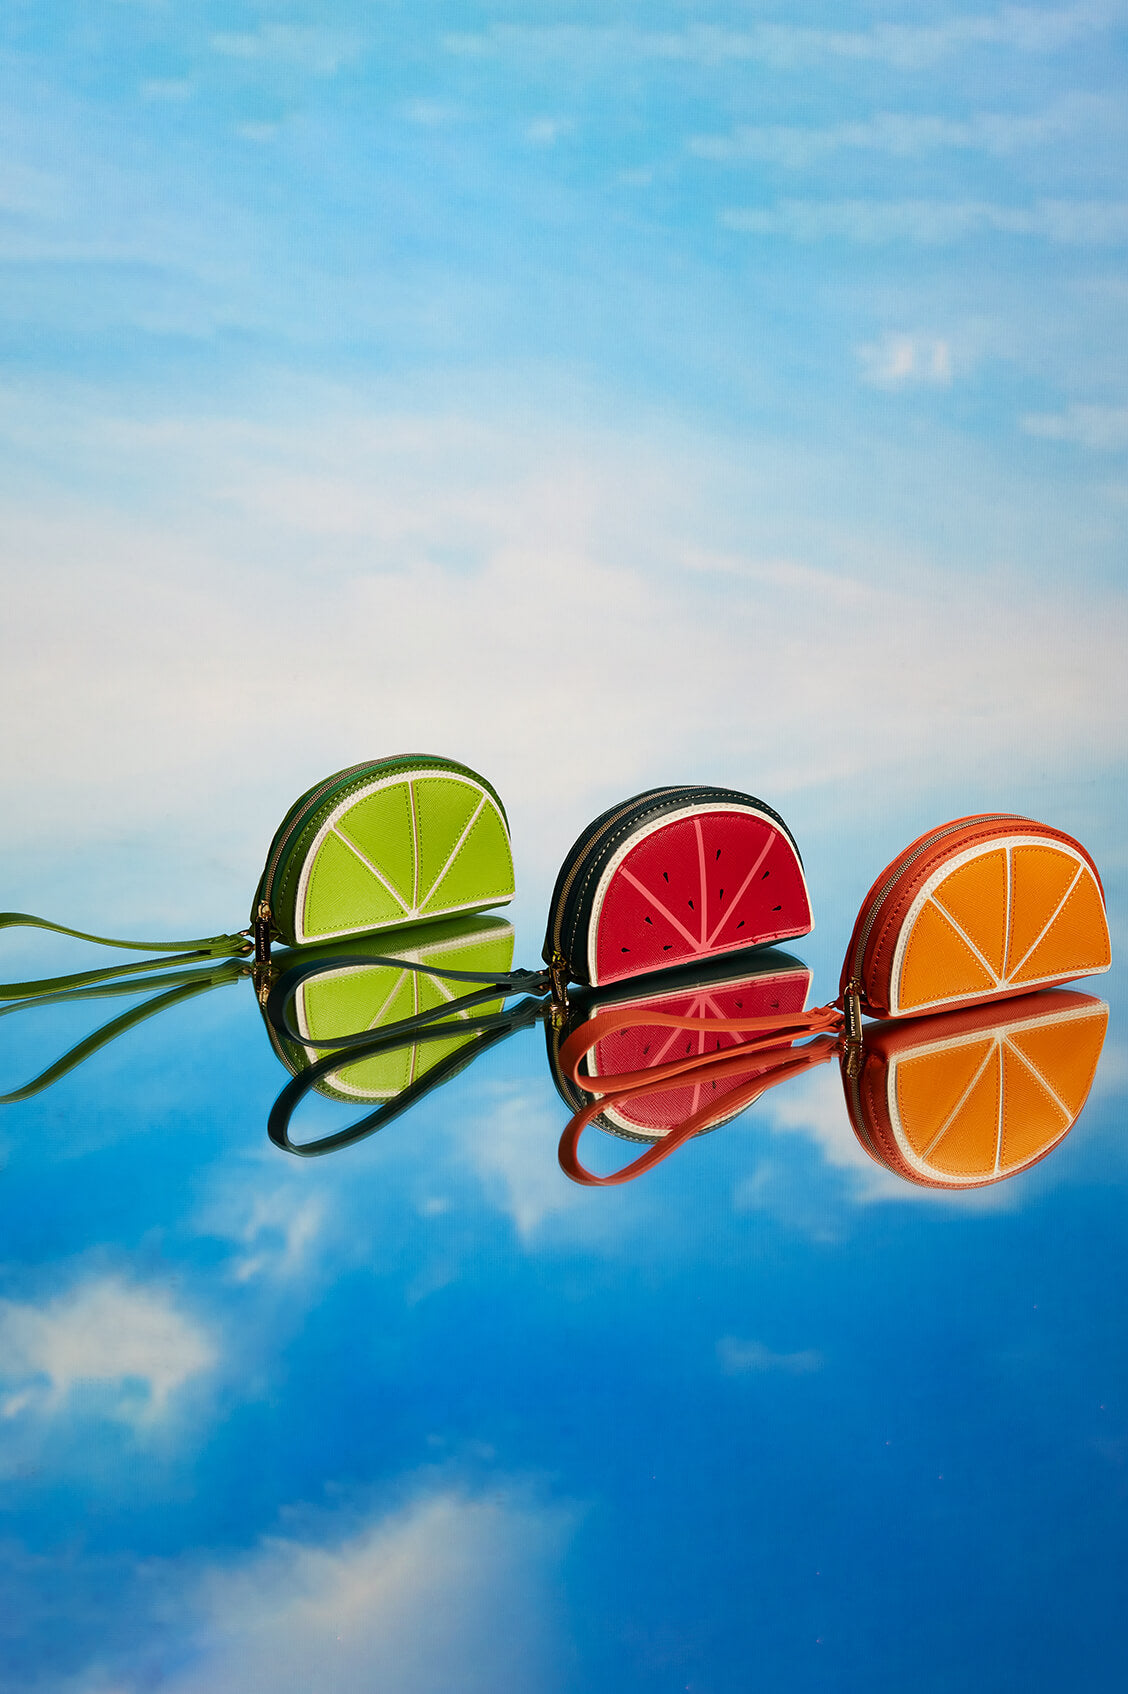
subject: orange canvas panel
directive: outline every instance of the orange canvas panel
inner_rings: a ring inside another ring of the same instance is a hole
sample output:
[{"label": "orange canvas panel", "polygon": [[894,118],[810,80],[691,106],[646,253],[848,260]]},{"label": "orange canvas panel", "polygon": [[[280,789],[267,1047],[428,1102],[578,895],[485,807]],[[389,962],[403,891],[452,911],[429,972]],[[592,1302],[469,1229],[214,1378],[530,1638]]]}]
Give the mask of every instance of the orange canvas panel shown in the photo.
[{"label": "orange canvas panel", "polygon": [[1085,867],[1076,885],[1050,923],[1048,929],[1013,975],[1013,981],[1024,985],[1066,975],[1082,975],[1094,970],[1105,970],[1110,962],[1110,946],[1104,908],[1092,876]]},{"label": "orange canvas panel", "polygon": [[921,909],[907,942],[900,980],[900,1006],[904,1011],[963,995],[989,992],[995,985],[993,978],[938,908],[928,901]]},{"label": "orange canvas panel", "polygon": [[1013,971],[1036,943],[1076,877],[1079,866],[1072,856],[1061,852],[1051,842],[1041,846],[1016,846],[1011,850],[1012,882],[1010,941],[1008,952],[1008,968]]},{"label": "orange canvas panel", "polygon": [[1000,848],[983,854],[955,870],[934,892],[933,899],[939,907],[953,918],[971,942],[978,948],[995,974],[1000,977],[1004,971],[1007,937],[1007,893],[1008,871],[1006,850]]},{"label": "orange canvas panel", "polygon": [[897,1093],[899,1109],[906,1139],[914,1153],[923,1156],[952,1117],[974,1081],[991,1049],[990,1039],[953,1046],[937,1060],[935,1054],[903,1059],[897,1069]]},{"label": "orange canvas panel", "polygon": [[1073,1120],[1046,1086],[1045,1080],[1033,1071],[1020,1053],[1007,1043],[1004,1050],[1004,1106],[1000,1169],[1004,1173],[1027,1163],[1045,1150],[1067,1129]]},{"label": "orange canvas panel", "polygon": [[1008,1039],[1030,1062],[1056,1094],[1071,1117],[1076,1117],[1087,1098],[1103,1046],[1108,1022],[1108,1009],[1099,1005],[1089,1018],[1016,1031]]}]

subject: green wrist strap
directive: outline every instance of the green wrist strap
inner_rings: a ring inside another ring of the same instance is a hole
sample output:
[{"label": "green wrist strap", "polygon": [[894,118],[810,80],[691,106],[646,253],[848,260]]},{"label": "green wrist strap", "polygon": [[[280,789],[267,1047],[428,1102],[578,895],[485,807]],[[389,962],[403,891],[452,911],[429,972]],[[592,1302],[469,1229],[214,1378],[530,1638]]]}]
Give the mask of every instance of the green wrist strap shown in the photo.
[{"label": "green wrist strap", "polygon": [[96,944],[134,951],[177,955],[173,962],[166,956],[113,967],[106,967],[20,983],[0,984],[0,999],[24,999],[93,984],[113,978],[167,968],[170,963],[186,964],[249,954],[253,944],[246,933],[172,942],[143,942],[98,936],[57,924],[29,914],[8,912],[0,914],[0,929],[16,927],[38,928]]},{"label": "green wrist strap", "polygon": [[16,1103],[44,1090],[83,1062],[94,1053],[137,1024],[178,1003],[247,974],[249,967],[230,959],[207,970],[168,973],[164,976],[143,981],[79,987],[36,998],[27,998],[0,1008],[0,1018],[14,1012],[98,998],[122,997],[140,990],[161,989],[154,997],[120,1015],[86,1037],[36,1077],[22,1087],[0,1095],[0,1104]]},{"label": "green wrist strap", "polygon": [[[300,1101],[321,1079],[342,1065],[341,1053],[329,1053],[298,1074],[283,1088],[270,1113],[267,1126],[269,1139],[280,1149],[304,1158],[316,1157],[345,1148],[375,1133],[427,1095],[467,1068],[477,1057],[519,1029],[532,1026],[544,1013],[544,1001],[530,996],[506,1012],[445,1019],[405,1033],[401,1022],[386,1028],[348,1056],[353,1063],[412,1045],[475,1033],[476,1039],[456,1050],[390,1100],[345,1129],[325,1135],[311,1142],[295,1142],[289,1134],[290,1121]],[[446,1008],[448,1013],[457,1010],[457,1001]]]}]

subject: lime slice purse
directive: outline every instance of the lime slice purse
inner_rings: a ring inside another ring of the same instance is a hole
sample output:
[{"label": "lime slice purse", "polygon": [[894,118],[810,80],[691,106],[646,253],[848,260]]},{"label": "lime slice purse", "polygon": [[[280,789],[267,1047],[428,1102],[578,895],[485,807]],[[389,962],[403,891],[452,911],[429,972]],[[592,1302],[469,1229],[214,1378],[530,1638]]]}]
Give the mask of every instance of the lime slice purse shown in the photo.
[{"label": "lime slice purse", "polygon": [[257,964],[267,964],[274,941],[293,947],[392,930],[423,920],[481,911],[509,902],[516,890],[506,811],[491,784],[467,766],[433,755],[401,755],[357,764],[332,775],[298,798],[275,833],[253,902],[249,928],[236,933],[181,941],[139,942],[91,934],[24,913],[0,913],[0,928],[34,927],[109,946],[162,955],[157,958],[29,982],[0,985],[0,999],[25,998],[151,970],[255,953]]}]

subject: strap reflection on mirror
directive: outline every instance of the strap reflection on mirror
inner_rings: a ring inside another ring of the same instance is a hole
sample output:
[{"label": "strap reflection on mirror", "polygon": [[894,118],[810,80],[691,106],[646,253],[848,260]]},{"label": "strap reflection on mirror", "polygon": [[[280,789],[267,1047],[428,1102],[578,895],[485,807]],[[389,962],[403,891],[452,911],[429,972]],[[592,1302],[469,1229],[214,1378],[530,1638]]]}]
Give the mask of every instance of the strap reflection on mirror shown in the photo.
[{"label": "strap reflection on mirror", "polygon": [[21,1087],[0,1095],[0,1104],[17,1103],[43,1091],[125,1032],[174,1005],[249,974],[249,965],[231,958],[204,971],[167,971],[163,977],[85,985],[18,1000],[0,1008],[0,1018],[18,1012],[158,990],[150,999],[118,1016],[83,1039],[37,1076]]},{"label": "strap reflection on mirror", "polygon": [[[558,1150],[559,1166],[572,1181],[585,1186],[608,1187],[632,1181],[666,1159],[685,1142],[708,1128],[722,1110],[727,1120],[743,1111],[765,1092],[792,1077],[831,1060],[841,1048],[838,1038],[826,1033],[796,1051],[789,1041],[779,1041],[768,1047],[741,1046],[723,1053],[697,1055],[698,1063],[669,1075],[669,1067],[657,1067],[652,1071],[629,1073],[635,1080],[626,1084],[621,1077],[600,1078],[605,1090],[572,1117],[562,1133]],[[726,1090],[722,1101],[712,1100],[654,1143],[628,1165],[605,1175],[594,1174],[579,1162],[578,1147],[584,1130],[605,1110],[680,1086],[716,1084],[766,1061],[767,1065],[743,1086]],[[597,1079],[580,1076],[577,1081],[587,1089]],[[690,1027],[710,1020],[686,1020],[679,1027]],[[651,1013],[649,1022],[658,1021]]]},{"label": "strap reflection on mirror", "polygon": [[26,913],[0,912],[0,930],[10,928],[36,928],[99,945],[125,950],[166,955],[125,965],[104,967],[18,983],[0,984],[0,1000],[36,998],[113,979],[167,968],[171,964],[201,964],[207,961],[248,955],[253,950],[253,943],[246,932],[171,942],[136,941],[100,936],[66,927]]},{"label": "strap reflection on mirror", "polygon": [[425,1095],[454,1078],[485,1052],[519,1029],[533,1025],[543,1013],[543,1001],[530,997],[505,1012],[450,1018],[457,1001],[445,1008],[445,1018],[405,1030],[402,1024],[391,1025],[377,1035],[369,1034],[367,1044],[353,1046],[348,1053],[348,1063],[356,1063],[414,1044],[476,1033],[478,1038],[447,1057],[389,1101],[346,1128],[305,1143],[293,1141],[288,1130],[296,1108],[308,1092],[342,1065],[342,1055],[337,1050],[319,1059],[286,1084],[272,1107],[266,1129],[271,1142],[281,1149],[301,1157],[314,1157],[340,1150],[374,1134],[415,1105]]},{"label": "strap reflection on mirror", "polygon": [[832,1007],[817,1008],[804,1012],[772,1014],[756,1018],[695,1017],[659,1011],[644,1005],[605,1011],[578,1025],[560,1046],[559,1061],[562,1071],[583,1091],[597,1095],[642,1084],[693,1074],[715,1062],[718,1053],[699,1053],[633,1072],[600,1077],[579,1069],[590,1051],[609,1035],[633,1027],[669,1028],[749,1037],[729,1052],[745,1055],[771,1051],[809,1036],[839,1033],[842,1016]]},{"label": "strap reflection on mirror", "polygon": [[474,992],[386,1024],[380,1034],[405,1034],[498,999],[523,994],[542,996],[549,991],[548,972],[518,970],[505,973],[478,972],[448,969],[391,956],[359,954],[324,960],[301,962],[288,969],[271,988],[266,1001],[266,1014],[275,1031],[302,1046],[339,1052],[361,1047],[373,1039],[375,1032],[370,1028],[329,1037],[313,1037],[300,1031],[291,1019],[292,1004],[300,987],[313,978],[347,969],[386,967],[462,983],[487,985]]}]

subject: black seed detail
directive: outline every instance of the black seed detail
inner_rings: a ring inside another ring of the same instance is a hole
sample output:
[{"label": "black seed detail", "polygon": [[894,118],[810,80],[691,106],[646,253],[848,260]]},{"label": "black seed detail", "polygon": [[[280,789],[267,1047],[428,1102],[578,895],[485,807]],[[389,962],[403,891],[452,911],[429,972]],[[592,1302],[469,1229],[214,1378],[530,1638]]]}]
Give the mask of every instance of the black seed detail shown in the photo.
[{"label": "black seed detail", "polygon": [[652,925],[653,920],[650,916],[646,916],[644,920],[646,923]]},{"label": "black seed detail", "polygon": [[647,1055],[650,1049],[649,1044],[642,1049],[643,1057]]},{"label": "black seed detail", "polygon": [[718,897],[718,901],[723,900],[724,892],[723,887],[719,892]]},{"label": "black seed detail", "polygon": [[689,898],[688,903],[690,909],[694,909],[694,902]]},{"label": "black seed detail", "polygon": [[738,929],[745,926],[745,920],[740,920],[736,927]]},{"label": "black seed detail", "polygon": [[692,1041],[687,1042],[685,1051],[687,1055],[691,1053],[692,1049]]},{"label": "black seed detail", "polygon": [[718,861],[721,855],[721,850],[719,847],[716,851],[715,858]]},{"label": "black seed detail", "polygon": [[665,870],[662,874],[665,881],[668,883],[669,881],[668,873]]},{"label": "black seed detail", "polygon": [[664,944],[662,950],[671,950],[672,944]]},{"label": "black seed detail", "polygon": [[766,870],[762,875],[761,880],[766,879],[770,874],[770,870]]},{"label": "black seed detail", "polygon": [[627,947],[622,945],[621,950],[622,953],[627,953],[631,950]]},{"label": "black seed detail", "polygon": [[772,909],[773,912],[778,912],[782,909],[780,905],[775,905]]},{"label": "black seed detail", "polygon": [[779,1009],[779,1001],[774,1001],[770,1003],[771,1009],[775,1010]]},{"label": "black seed detail", "polygon": [[738,1000],[735,1004],[738,1010],[743,1009],[743,1002]]}]

